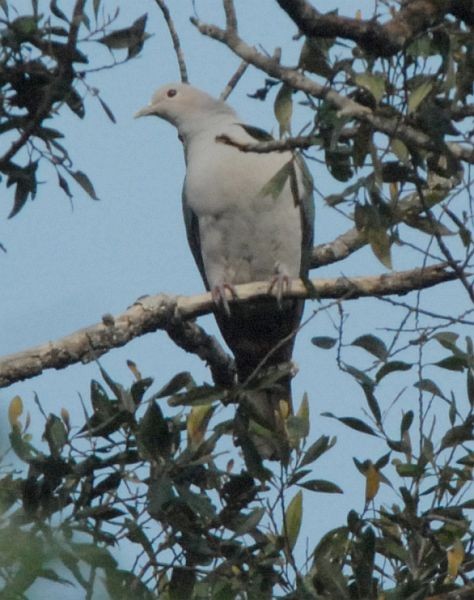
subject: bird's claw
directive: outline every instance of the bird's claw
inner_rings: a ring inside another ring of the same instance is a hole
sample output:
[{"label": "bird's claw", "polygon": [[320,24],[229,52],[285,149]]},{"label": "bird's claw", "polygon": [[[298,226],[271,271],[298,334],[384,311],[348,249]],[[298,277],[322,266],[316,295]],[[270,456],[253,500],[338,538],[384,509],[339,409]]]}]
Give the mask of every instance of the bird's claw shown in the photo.
[{"label": "bird's claw", "polygon": [[230,307],[226,295],[226,289],[230,294],[232,300],[237,299],[237,293],[234,286],[229,283],[224,283],[219,285],[214,286],[211,291],[211,295],[214,302],[217,306],[221,306],[227,316],[230,316]]},{"label": "bird's claw", "polygon": [[268,292],[270,293],[274,292],[277,300],[278,305],[281,309],[282,304],[283,292],[291,290],[291,280],[289,276],[285,274],[281,273],[276,273],[271,279],[269,285]]}]

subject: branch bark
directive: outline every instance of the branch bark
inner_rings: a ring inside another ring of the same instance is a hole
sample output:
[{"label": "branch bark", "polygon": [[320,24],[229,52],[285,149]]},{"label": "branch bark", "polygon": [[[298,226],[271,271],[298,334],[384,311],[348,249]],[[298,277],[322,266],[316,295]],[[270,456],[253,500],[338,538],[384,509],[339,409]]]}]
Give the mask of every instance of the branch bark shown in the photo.
[{"label": "branch bark", "polygon": [[366,20],[351,18],[334,14],[322,14],[306,0],[277,0],[279,5],[295,23],[302,33],[310,37],[339,37],[352,40],[367,51],[382,57],[390,57],[402,50],[404,46],[420,32],[439,23],[447,13],[453,12],[456,2],[451,1],[423,0],[413,0],[401,4],[401,9],[395,13],[392,19],[382,24],[374,19]]},{"label": "branch bark", "polygon": [[[200,338],[202,332],[195,329],[196,325],[191,322],[191,333],[187,333],[179,323],[189,321],[199,316],[213,312],[215,308],[210,292],[192,297],[161,295],[140,298],[124,312],[114,317],[107,315],[103,317],[102,322],[80,330],[62,338],[0,359],[0,387],[6,387],[16,382],[37,376],[47,369],[62,369],[71,364],[90,362],[114,348],[121,347],[136,337],[159,330],[164,330],[186,350],[195,353],[213,366],[218,371],[223,367],[226,371],[224,378],[232,376],[232,366],[228,359],[222,356],[222,349],[206,335]],[[413,291],[433,286],[456,278],[455,274],[443,263],[420,269],[384,274],[379,276],[330,279],[316,279],[312,281],[313,289],[309,291],[307,286],[300,280],[293,281],[291,289],[284,294],[289,297],[344,300],[385,295],[403,295]],[[268,281],[237,286],[238,298],[229,300],[230,304],[268,297]]]}]

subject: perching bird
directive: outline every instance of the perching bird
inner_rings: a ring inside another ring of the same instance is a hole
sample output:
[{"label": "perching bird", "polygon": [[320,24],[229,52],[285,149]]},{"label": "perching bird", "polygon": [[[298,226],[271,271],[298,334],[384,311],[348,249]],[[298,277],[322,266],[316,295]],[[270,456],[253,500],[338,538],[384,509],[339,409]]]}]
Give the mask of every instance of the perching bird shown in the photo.
[{"label": "perching bird", "polygon": [[[243,125],[234,110],[227,104],[188,84],[172,83],[162,87],[155,92],[149,105],[139,111],[136,116],[155,115],[168,121],[176,127],[184,146],[186,170],[183,192],[183,206],[188,242],[207,289],[211,291],[216,304],[216,318],[225,341],[234,354],[239,382],[246,383],[259,367],[266,368],[291,361],[294,343],[294,335],[302,316],[303,300],[281,299],[282,290],[290,286],[293,278],[307,277],[313,238],[313,207],[311,178],[301,158],[289,152],[245,153],[228,142],[244,143],[253,142],[264,132],[256,128]],[[268,279],[270,289],[276,297],[256,302],[228,305],[227,298],[235,294],[234,285]],[[276,391],[269,392],[260,409],[265,421],[278,409],[280,399],[291,402],[290,375],[285,370]]]}]

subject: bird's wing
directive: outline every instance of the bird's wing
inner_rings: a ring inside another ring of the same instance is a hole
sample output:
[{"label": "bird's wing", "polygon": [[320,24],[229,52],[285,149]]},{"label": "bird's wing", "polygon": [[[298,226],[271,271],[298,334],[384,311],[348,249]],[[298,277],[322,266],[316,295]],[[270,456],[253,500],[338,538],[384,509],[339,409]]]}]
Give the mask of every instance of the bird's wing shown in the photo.
[{"label": "bird's wing", "polygon": [[310,172],[301,154],[295,154],[295,168],[299,171],[300,177],[298,193],[300,205],[301,222],[302,230],[302,250],[300,276],[306,278],[310,269],[314,234],[314,226],[315,210],[313,192],[313,180]]},{"label": "bird's wing", "polygon": [[[292,187],[292,191],[295,195],[295,200],[300,206],[302,234],[302,250],[300,276],[306,278],[310,269],[313,243],[315,210],[313,192],[313,180],[310,172],[302,155],[297,152],[293,152],[294,164],[294,181]],[[241,123],[238,123],[250,137],[259,142],[274,140],[275,138],[269,133],[261,128]]]},{"label": "bird's wing", "polygon": [[198,218],[197,217],[190,207],[186,197],[185,186],[184,184],[182,195],[182,205],[187,239],[195,261],[205,285],[206,289],[210,289],[206,274],[202,256]]}]

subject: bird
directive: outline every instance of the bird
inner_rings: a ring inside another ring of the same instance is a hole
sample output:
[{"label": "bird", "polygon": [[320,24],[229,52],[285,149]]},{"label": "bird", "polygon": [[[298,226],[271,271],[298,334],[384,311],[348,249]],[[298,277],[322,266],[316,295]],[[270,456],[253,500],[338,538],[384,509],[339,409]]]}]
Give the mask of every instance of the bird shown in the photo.
[{"label": "bird", "polygon": [[[224,339],[234,356],[239,385],[249,384],[261,370],[291,364],[295,335],[303,314],[304,300],[283,297],[283,292],[291,286],[291,281],[298,278],[307,279],[310,266],[314,222],[313,181],[301,155],[288,151],[263,153],[243,152],[236,146],[272,137],[256,127],[246,125],[230,105],[187,83],[169,83],[159,88],[153,95],[150,103],[136,113],[136,117],[157,116],[175,126],[184,148],[186,171],[182,195],[182,204],[188,242],[206,289],[210,291],[215,302],[215,317]],[[255,420],[271,430],[282,400],[288,405],[284,412],[291,413],[291,372],[282,368],[282,374],[269,389],[254,393],[253,406]],[[268,280],[270,293],[268,298],[244,303],[229,303],[237,294],[235,285]]]}]

